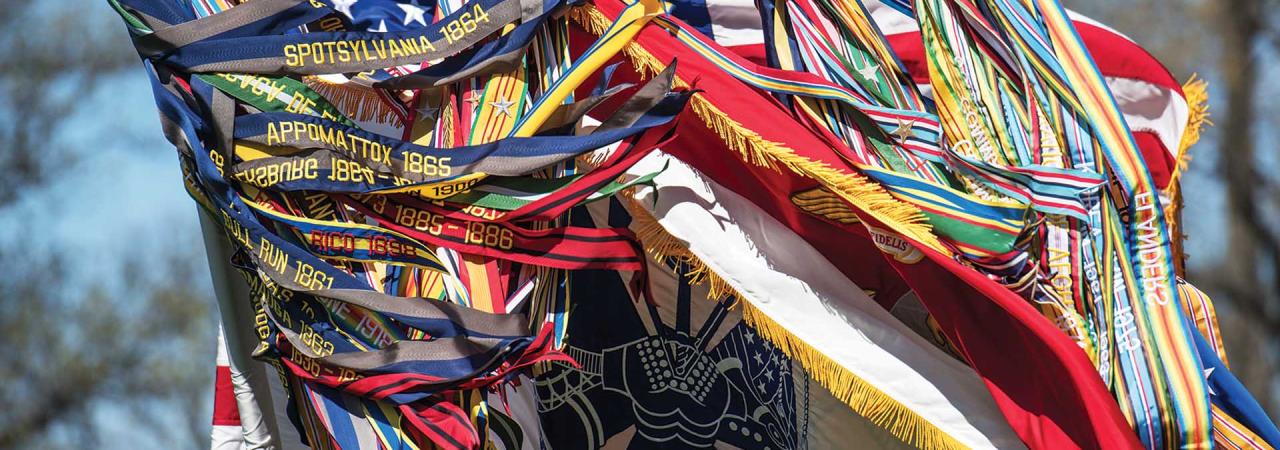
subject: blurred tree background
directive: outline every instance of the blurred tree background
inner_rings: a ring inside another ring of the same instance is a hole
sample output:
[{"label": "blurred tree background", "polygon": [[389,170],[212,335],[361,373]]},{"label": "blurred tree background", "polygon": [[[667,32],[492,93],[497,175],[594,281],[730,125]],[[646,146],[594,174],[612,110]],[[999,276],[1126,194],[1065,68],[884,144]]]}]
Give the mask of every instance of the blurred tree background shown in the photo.
[{"label": "blurred tree background", "polygon": [[[103,1],[33,2],[4,0],[0,10],[0,98],[0,212],[0,229],[6,230],[0,241],[0,343],[0,405],[0,448],[208,448],[216,328],[208,272],[189,200],[177,215],[156,212],[171,207],[172,201],[158,202],[145,189],[182,190],[177,170],[156,173],[115,166],[148,159],[174,166],[172,150],[157,134],[158,124],[141,67],[118,20]],[[62,238],[55,223],[88,239]],[[135,227],[132,222],[162,221],[150,227]],[[167,219],[185,214],[191,217],[183,223]],[[135,126],[123,122],[146,118]]]},{"label": "blurred tree background", "polygon": [[[216,325],[207,270],[193,204],[185,198],[171,148],[162,138],[145,78],[122,26],[103,0],[32,2],[2,0],[0,8],[0,126],[0,230],[0,270],[0,336],[6,348],[0,355],[0,448],[207,448]],[[1272,143],[1280,139],[1280,109],[1272,103],[1280,88],[1267,82],[1280,66],[1280,0],[1127,0],[1067,0],[1067,5],[1124,32],[1165,62],[1179,80],[1197,74],[1209,81],[1213,126],[1192,150],[1193,162],[1184,178],[1190,279],[1215,298],[1233,369],[1275,418],[1280,416],[1280,206],[1280,159]]]}]

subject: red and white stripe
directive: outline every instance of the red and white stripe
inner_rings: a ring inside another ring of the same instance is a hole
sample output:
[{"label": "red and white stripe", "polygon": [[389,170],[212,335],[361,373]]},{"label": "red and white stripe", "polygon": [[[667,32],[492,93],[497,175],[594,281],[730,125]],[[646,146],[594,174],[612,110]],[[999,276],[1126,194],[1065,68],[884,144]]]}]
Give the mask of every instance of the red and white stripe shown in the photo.
[{"label": "red and white stripe", "polygon": [[245,447],[245,440],[239,410],[237,403],[230,361],[228,354],[225,336],[220,326],[219,329],[215,375],[214,398],[211,434],[211,450],[239,450]]}]

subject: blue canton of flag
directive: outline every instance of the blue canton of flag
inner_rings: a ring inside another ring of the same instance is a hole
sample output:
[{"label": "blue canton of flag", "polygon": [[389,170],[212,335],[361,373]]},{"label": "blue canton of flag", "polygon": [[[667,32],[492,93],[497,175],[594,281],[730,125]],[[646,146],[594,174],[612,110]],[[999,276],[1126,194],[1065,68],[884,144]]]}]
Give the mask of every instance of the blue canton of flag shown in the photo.
[{"label": "blue canton of flag", "polygon": [[396,1],[392,0],[332,0],[335,9],[349,18],[352,22],[353,30],[365,30],[373,32],[389,32],[411,30],[425,27],[431,23],[437,3],[433,0]]},{"label": "blue canton of flag", "polygon": [[1194,337],[1198,353],[1204,366],[1210,397],[1210,401],[1274,447],[1280,446],[1280,430],[1271,422],[1263,409],[1237,378],[1224,366],[1214,350],[1200,334],[1194,333]]}]

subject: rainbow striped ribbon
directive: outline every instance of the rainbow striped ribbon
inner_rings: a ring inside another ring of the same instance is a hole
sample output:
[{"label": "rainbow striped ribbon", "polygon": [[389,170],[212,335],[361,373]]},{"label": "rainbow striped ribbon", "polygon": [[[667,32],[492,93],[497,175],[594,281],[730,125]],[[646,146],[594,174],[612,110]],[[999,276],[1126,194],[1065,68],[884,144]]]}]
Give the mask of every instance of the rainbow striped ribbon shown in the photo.
[{"label": "rainbow striped ribbon", "polygon": [[[1185,321],[1181,317],[1168,236],[1157,191],[1129,131],[1101,77],[1060,5],[1050,0],[1023,3],[1004,0],[981,1],[918,1],[916,7],[929,49],[931,30],[952,54],[931,56],[931,70],[941,109],[974,118],[964,107],[987,106],[985,130],[993,136],[1025,136],[1023,129],[1001,129],[999,110],[1018,112],[1004,123],[1043,126],[1048,133],[1061,137],[1072,164],[1112,178],[1119,189],[1102,196],[1085,223],[1092,232],[1091,263],[1101,266],[1103,289],[1093,301],[1100,373],[1113,375],[1112,387],[1144,443],[1151,448],[1208,445],[1211,424],[1204,380]],[[1003,157],[1014,160],[1039,156],[1040,143],[1032,142],[1027,152],[1019,145],[1005,146]],[[1022,116],[1034,113],[1042,123],[1030,123]],[[1083,295],[1074,299],[1079,304],[1090,304]],[[1046,110],[1050,117],[1040,119]],[[969,129],[980,129],[970,122]]]},{"label": "rainbow striped ribbon", "polygon": [[1101,168],[1116,179],[1123,192],[1103,199],[1111,203],[1123,202],[1129,207],[1127,224],[1118,217],[1103,224],[1111,234],[1124,236],[1119,253],[1120,258],[1134,260],[1138,265],[1123,265],[1125,278],[1133,279],[1130,296],[1139,301],[1138,325],[1154,344],[1147,356],[1152,365],[1164,372],[1163,387],[1172,404],[1163,419],[1169,429],[1167,446],[1211,446],[1212,423],[1205,377],[1192,338],[1193,331],[1182,317],[1170,241],[1161,198],[1135,142],[1097,68],[1088,56],[1081,40],[1060,4],[1043,0],[1032,3],[1037,8],[1058,61],[1062,63],[1064,76],[1102,145],[1099,150],[1109,164]]}]

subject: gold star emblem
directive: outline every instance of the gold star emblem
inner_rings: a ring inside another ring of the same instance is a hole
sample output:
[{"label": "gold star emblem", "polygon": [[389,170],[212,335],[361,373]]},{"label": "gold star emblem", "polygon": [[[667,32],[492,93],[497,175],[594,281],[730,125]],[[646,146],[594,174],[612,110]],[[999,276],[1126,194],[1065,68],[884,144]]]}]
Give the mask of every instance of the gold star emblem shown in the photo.
[{"label": "gold star emblem", "polygon": [[915,124],[915,120],[905,121],[898,119],[898,126],[891,134],[897,136],[899,140],[904,142],[913,136],[913,132],[912,130]]}]

